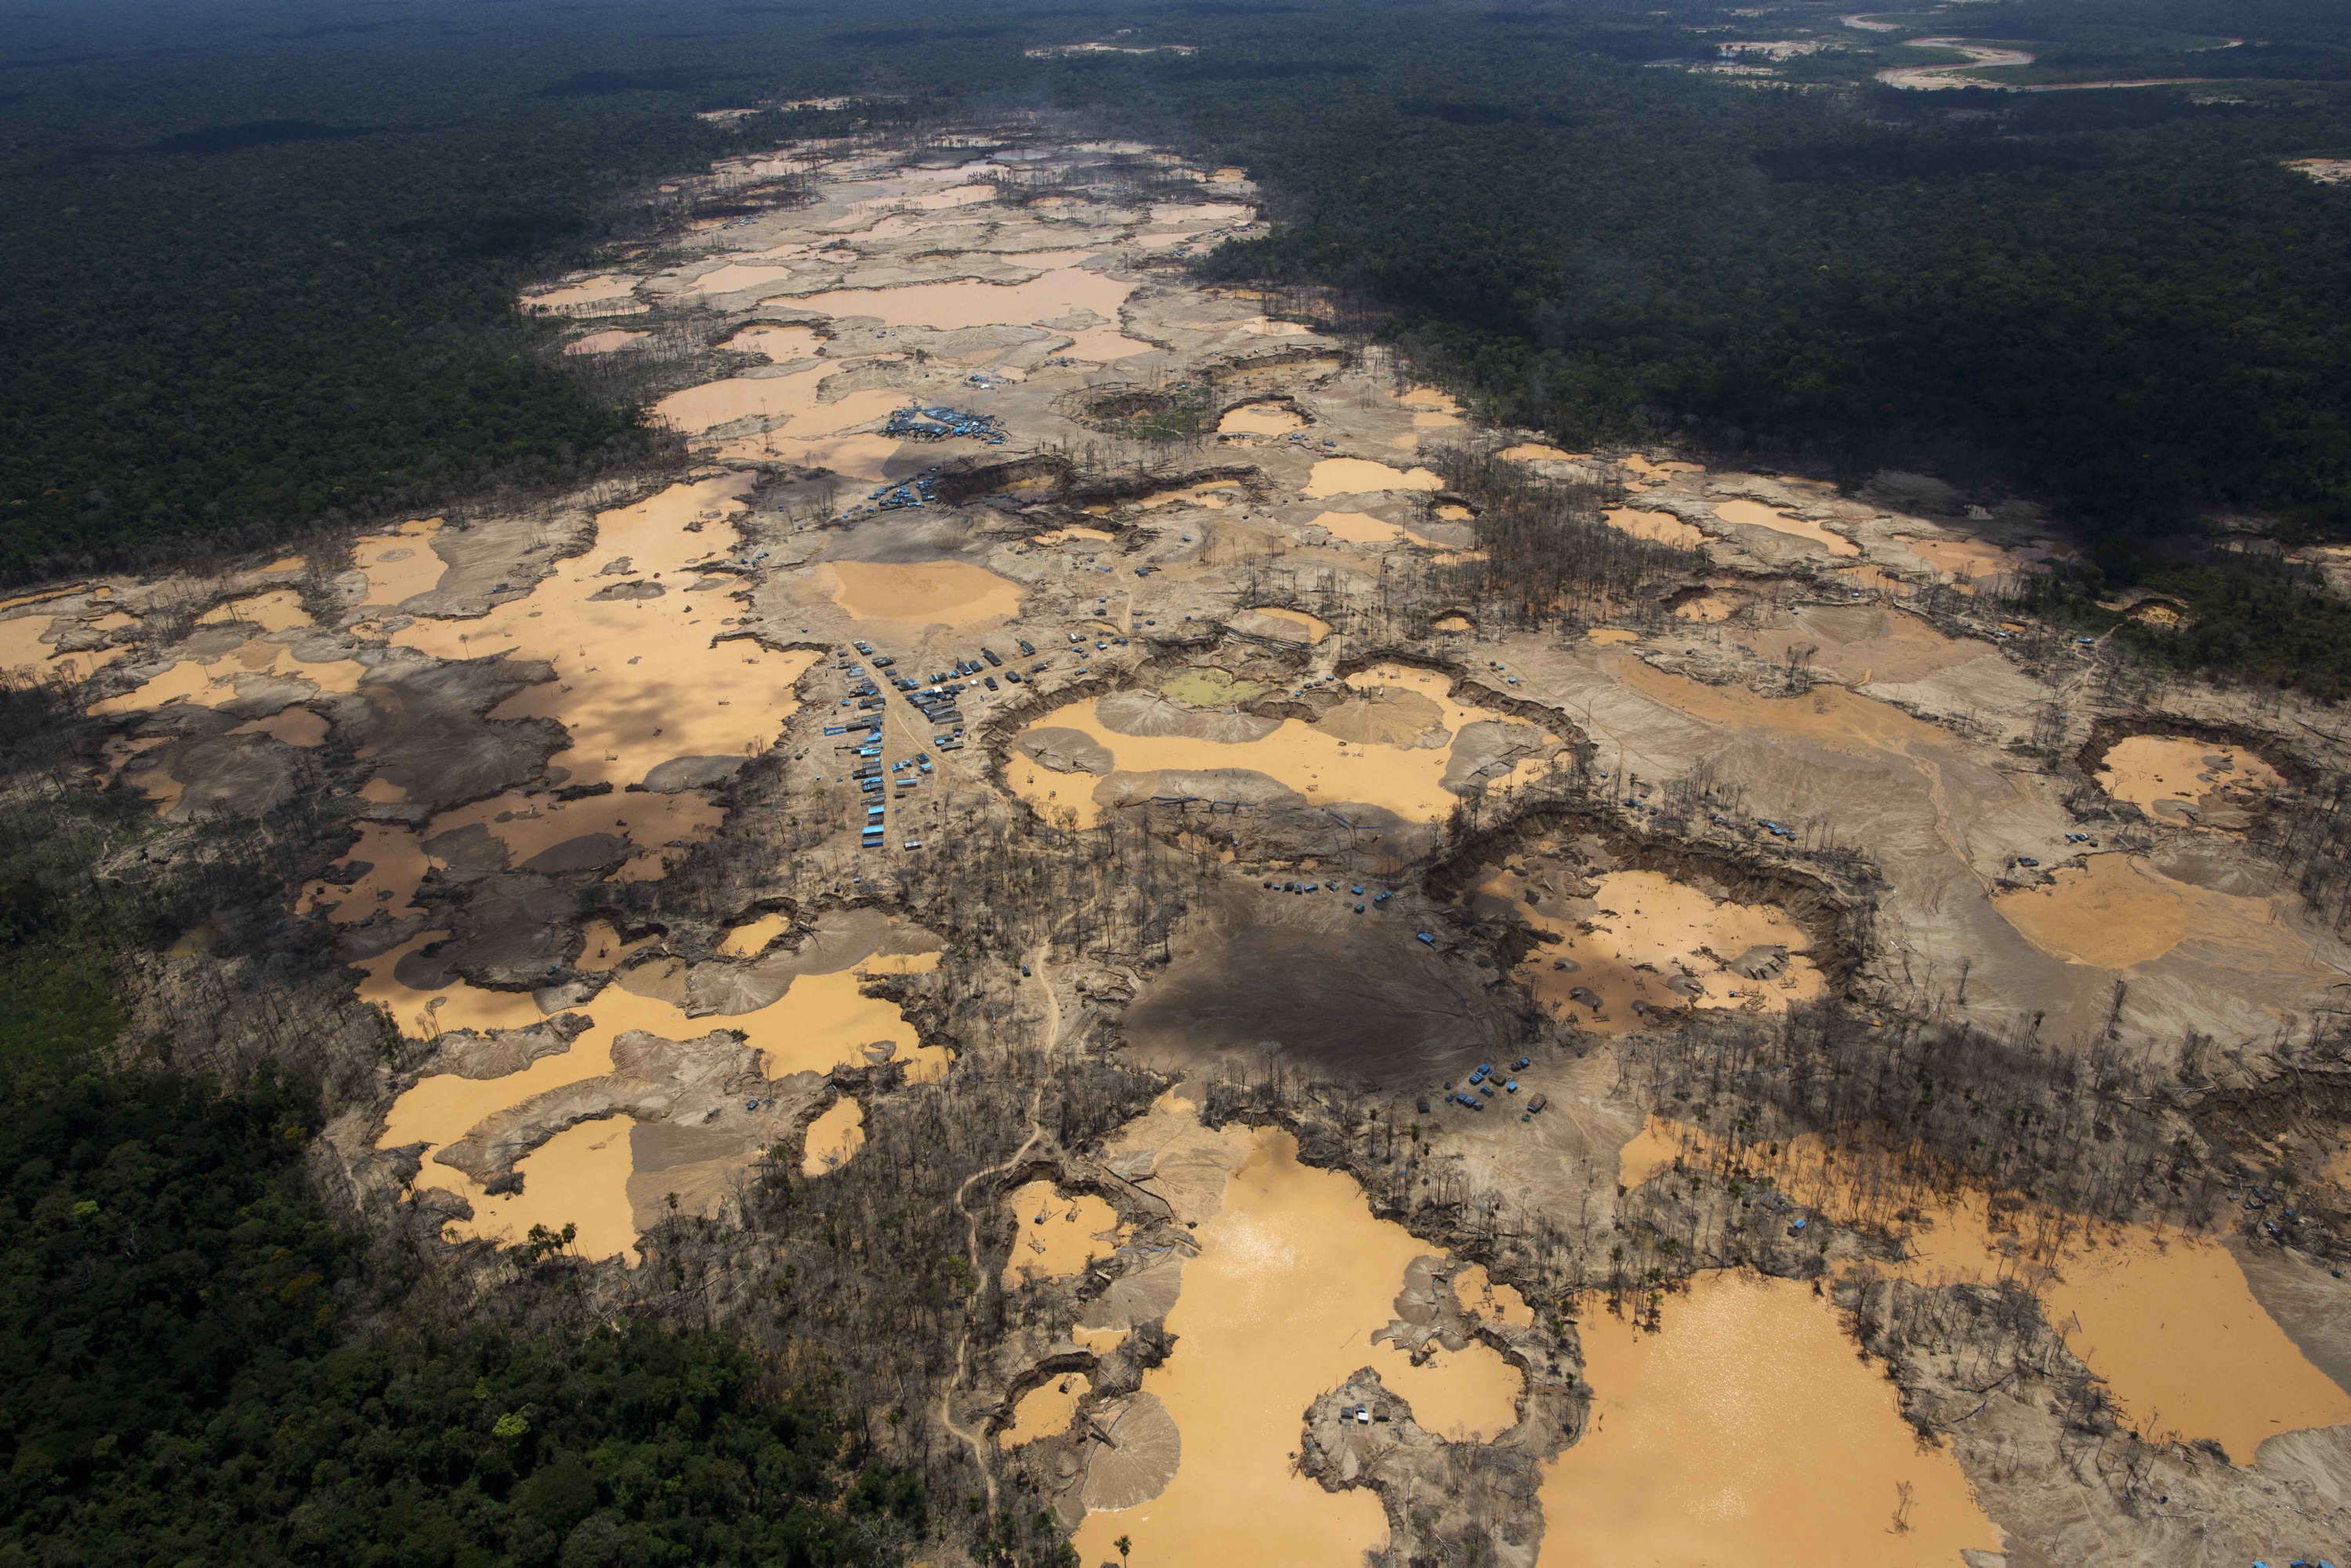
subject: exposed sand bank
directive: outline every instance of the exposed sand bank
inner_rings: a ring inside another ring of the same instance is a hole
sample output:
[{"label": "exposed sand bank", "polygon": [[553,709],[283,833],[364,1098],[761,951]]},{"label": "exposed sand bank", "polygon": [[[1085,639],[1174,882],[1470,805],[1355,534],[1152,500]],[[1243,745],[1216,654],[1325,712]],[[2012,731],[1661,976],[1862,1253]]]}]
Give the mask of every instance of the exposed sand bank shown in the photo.
[{"label": "exposed sand bank", "polygon": [[2108,853],[2088,856],[2082,863],[2055,870],[2049,884],[1996,895],[1992,907],[2034,946],[2066,962],[2117,970],[2153,961],[2191,939],[2208,960],[2231,968],[2325,974],[2309,941],[2283,923],[2271,899],[2230,894],[2175,881],[2132,856]]},{"label": "exposed sand bank", "polygon": [[1020,585],[965,561],[885,563],[842,560],[826,563],[820,570],[829,581],[829,596],[856,621],[967,627],[1009,618],[1019,612]]},{"label": "exposed sand bank", "polygon": [[1718,501],[1712,506],[1716,516],[1728,523],[1760,527],[1821,545],[1833,556],[1850,557],[1860,555],[1860,547],[1849,539],[1810,519],[1797,517],[1747,499]]},{"label": "exposed sand bank", "polygon": [[2248,819],[2246,809],[2283,785],[2283,779],[2262,758],[2241,747],[2217,745],[2185,737],[2143,734],[2126,737],[2108,750],[2098,766],[2097,781],[2113,798],[2138,807],[2147,817],[2162,822],[2222,828],[2242,827]]},{"label": "exposed sand bank", "polygon": [[1720,902],[1657,872],[1614,871],[1597,877],[1588,898],[1537,894],[1527,879],[1505,869],[1488,880],[1478,892],[1507,903],[1517,918],[1561,941],[1536,946],[1518,967],[1516,974],[1552,1014],[1604,1034],[1622,1034],[1645,1026],[1640,1009],[1722,1009],[1774,1013],[1826,993],[1826,978],[1808,955],[1812,940],[1803,928],[1776,907]]}]

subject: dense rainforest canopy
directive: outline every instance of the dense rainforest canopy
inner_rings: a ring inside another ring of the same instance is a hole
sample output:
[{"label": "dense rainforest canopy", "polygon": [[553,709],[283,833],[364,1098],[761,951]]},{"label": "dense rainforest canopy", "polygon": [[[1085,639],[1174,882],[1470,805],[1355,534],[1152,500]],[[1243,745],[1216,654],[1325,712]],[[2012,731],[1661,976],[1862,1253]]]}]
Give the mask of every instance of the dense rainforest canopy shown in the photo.
[{"label": "dense rainforest canopy", "polygon": [[[654,454],[640,413],[563,373],[548,327],[513,312],[516,288],[683,216],[648,207],[656,179],[734,148],[882,119],[918,126],[1008,108],[1052,110],[1248,165],[1274,195],[1277,231],[1207,258],[1210,275],[1304,287],[1322,308],[1397,339],[1501,417],[1583,442],[1644,440],[1856,479],[1891,465],[2043,499],[2090,544],[2097,570],[2043,596],[2046,608],[2082,616],[2116,579],[2189,595],[2199,636],[2124,632],[2162,659],[2340,692],[2351,680],[2316,582],[2203,547],[2195,536],[2231,512],[2290,540],[2351,532],[2351,187],[2312,180],[2294,161],[2351,153],[2351,22],[2324,0],[2017,0],[1849,20],[1825,4],[1753,16],[1717,5],[1216,4],[870,10],[700,3],[588,9],[522,0],[293,1],[220,20],[128,3],[24,19],[0,97],[0,263],[12,281],[11,375],[0,388],[0,572],[20,578],[275,542],[322,521],[444,501],[497,480],[559,480]],[[1887,68],[1966,62],[1933,40],[1996,40],[2033,58],[1981,74],[2015,86],[2164,80],[2127,90],[1903,90],[1876,79]],[[795,98],[862,94],[847,113],[771,112]],[[1132,51],[1062,56],[1050,47],[1105,37]],[[1795,37],[1802,49],[1759,56],[1746,43]]]},{"label": "dense rainforest canopy", "polygon": [[920,1535],[928,1502],[916,1479],[872,1466],[843,1415],[740,1336],[562,1312],[569,1261],[558,1254],[510,1292],[509,1313],[475,1311],[312,1188],[304,1159],[321,1116],[317,1090],[266,1065],[233,1084],[175,1070],[169,1037],[131,1038],[118,967],[237,875],[218,866],[126,880],[104,854],[158,829],[137,800],[43,777],[77,721],[48,692],[0,687],[0,1565],[210,1563],[432,1565],[718,1563],[848,1564],[892,1560],[892,1544]]},{"label": "dense rainforest canopy", "polygon": [[[2323,528],[2351,521],[2351,194],[2288,169],[2287,160],[2351,146],[2351,37],[2335,6],[2018,0],[1890,21],[2033,43],[2032,76],[2197,74],[2210,85],[2098,92],[1898,91],[1870,79],[1882,63],[1949,57],[1855,27],[1762,80],[1694,70],[1761,24],[1722,7],[1232,5],[962,7],[940,15],[732,5],[600,7],[419,4],[273,5],[228,26],[128,5],[28,21],[7,61],[0,258],[13,282],[14,374],[0,395],[0,568],[108,560],[191,535],[260,541],[324,515],[427,501],[496,474],[574,472],[642,441],[632,413],[587,397],[508,306],[526,277],[590,257],[659,175],[782,133],[778,117],[705,122],[693,111],[850,90],[887,96],[911,120],[1015,104],[1070,108],[1245,162],[1281,200],[1280,232],[1213,258],[1212,271],[1343,288],[1513,418],[1577,439],[1644,438],[1778,455],[1852,474],[1895,463],[2044,494],[2104,537],[2136,540],[2216,507],[2272,508]],[[1029,58],[1024,49],[1101,37],[1194,45],[1198,52]]]}]

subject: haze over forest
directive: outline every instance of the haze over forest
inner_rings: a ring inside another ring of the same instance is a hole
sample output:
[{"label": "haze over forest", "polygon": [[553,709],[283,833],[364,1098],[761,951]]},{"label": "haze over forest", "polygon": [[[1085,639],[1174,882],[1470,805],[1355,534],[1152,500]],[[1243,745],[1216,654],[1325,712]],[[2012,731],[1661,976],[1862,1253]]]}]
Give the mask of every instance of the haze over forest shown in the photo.
[{"label": "haze over forest", "polygon": [[0,1096],[9,1233],[0,1315],[0,1563],[2294,1563],[2351,1542],[2351,15],[2318,0],[1943,0],[1921,7],[1196,0],[1159,5],[278,0],[244,6],[27,3],[0,47]]}]

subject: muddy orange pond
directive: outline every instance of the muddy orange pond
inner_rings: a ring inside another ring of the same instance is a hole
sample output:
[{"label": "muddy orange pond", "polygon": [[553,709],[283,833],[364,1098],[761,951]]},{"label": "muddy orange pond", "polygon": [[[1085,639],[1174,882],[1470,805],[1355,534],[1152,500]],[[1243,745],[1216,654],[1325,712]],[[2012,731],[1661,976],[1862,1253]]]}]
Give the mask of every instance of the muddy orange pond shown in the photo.
[{"label": "muddy orange pond", "polygon": [[1403,1349],[1371,1338],[1390,1323],[1407,1265],[1432,1250],[1397,1225],[1374,1218],[1361,1188],[1344,1175],[1301,1166],[1294,1140],[1278,1129],[1201,1128],[1189,1103],[1169,1096],[1135,1132],[1161,1125],[1170,1146],[1186,1141],[1228,1172],[1218,1201],[1193,1232],[1201,1253],[1184,1265],[1180,1296],[1165,1322],[1177,1346],[1166,1361],[1144,1375],[1141,1392],[1163,1403],[1180,1437],[1180,1463],[1162,1492],[1134,1506],[1090,1513],[1073,1537],[1084,1563],[1116,1561],[1115,1540],[1127,1538],[1136,1563],[1350,1563],[1384,1544],[1388,1534],[1380,1503],[1370,1491],[1327,1492],[1291,1468],[1305,1409],[1318,1396],[1369,1365],[1430,1430],[1490,1437],[1514,1423],[1519,1374],[1482,1342],[1416,1367]]},{"label": "muddy orange pond", "polygon": [[1958,1563],[1962,1549],[1998,1552],[2002,1536],[1976,1502],[1958,1462],[1946,1449],[1921,1449],[1901,1414],[1895,1386],[1858,1357],[1830,1304],[1796,1281],[1714,1272],[1664,1303],[1660,1331],[1645,1333],[1592,1306],[1578,1325],[1593,1399],[1592,1428],[1549,1466],[1540,1496],[1546,1522],[1540,1568],[1613,1568],[1621,1564],[1705,1564],[1711,1568],[1771,1568],[1839,1564],[1934,1568]]}]

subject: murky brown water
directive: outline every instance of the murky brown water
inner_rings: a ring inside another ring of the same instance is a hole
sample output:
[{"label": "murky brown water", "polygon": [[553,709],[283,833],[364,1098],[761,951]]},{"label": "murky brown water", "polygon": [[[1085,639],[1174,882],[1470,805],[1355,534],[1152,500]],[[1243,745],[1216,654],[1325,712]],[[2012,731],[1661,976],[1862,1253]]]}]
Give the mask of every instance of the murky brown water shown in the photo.
[{"label": "murky brown water", "polygon": [[524,296],[521,302],[527,309],[575,310],[582,314],[625,314],[622,309],[590,311],[579,308],[600,305],[626,306],[632,310],[645,308],[634,303],[635,277],[623,276],[595,277],[571,285]]},{"label": "murky brown water", "polygon": [[1201,1255],[1185,1264],[1181,1292],[1165,1322],[1177,1345],[1167,1362],[1145,1374],[1143,1389],[1162,1401],[1182,1437],[1181,1466],[1163,1494],[1131,1509],[1089,1514],[1073,1538],[1082,1562],[1115,1561],[1114,1538],[1130,1537],[1135,1562],[1210,1568],[1240,1562],[1349,1563],[1385,1540],[1384,1512],[1370,1492],[1328,1493],[1290,1469],[1308,1404],[1368,1364],[1426,1427],[1494,1434],[1514,1421],[1519,1375],[1484,1344],[1417,1368],[1400,1349],[1369,1339],[1391,1322],[1406,1266],[1430,1249],[1399,1227],[1374,1218],[1359,1187],[1344,1176],[1301,1166],[1288,1134],[1230,1127],[1213,1145],[1229,1175],[1213,1210],[1194,1233]]},{"label": "murky brown water", "polygon": [[[2259,1304],[2234,1258],[2213,1239],[2145,1225],[2094,1226],[2028,1207],[1996,1222],[1983,1194],[1928,1192],[1881,1170],[1882,1156],[1862,1149],[1832,1150],[1817,1136],[1806,1134],[1768,1157],[1750,1150],[1738,1168],[1764,1175],[1791,1198],[1846,1223],[1865,1222],[1904,1237],[1909,1258],[1889,1271],[1923,1285],[2021,1282],[2039,1296],[2046,1319],[2107,1387],[2128,1424],[2145,1438],[2217,1439],[2239,1465],[2251,1464],[2260,1442],[2283,1431],[2351,1422],[2351,1398],[2312,1363]],[[1620,1181],[1632,1188],[1665,1172],[1678,1155],[1701,1170],[1728,1171],[1721,1145],[1700,1128],[1652,1116],[1622,1153]]]},{"label": "murky brown water", "polygon": [[[1448,749],[1349,742],[1294,718],[1259,740],[1228,743],[1186,736],[1136,737],[1112,731],[1097,722],[1092,700],[1064,706],[1028,727],[1079,729],[1111,751],[1118,771],[1135,773],[1162,769],[1246,768],[1266,774],[1312,800],[1379,805],[1414,821],[1442,821],[1460,798],[1440,785],[1449,765]],[[1007,759],[1006,779],[1013,791],[1043,815],[1068,810],[1081,828],[1099,821],[1092,774],[1054,772],[1017,751]],[[1503,716],[1456,704],[1446,695],[1449,683],[1440,674],[1398,666],[1379,666],[1347,677],[1349,686],[1367,691],[1388,687],[1418,692],[1437,706],[1443,727],[1457,733],[1464,723]],[[1509,775],[1511,781],[1535,777],[1545,765],[1541,758],[1529,758]]]},{"label": "murky brown water", "polygon": [[1594,1399],[1592,1429],[1548,1467],[1541,1495],[1546,1526],[1539,1563],[1547,1568],[1632,1564],[1706,1564],[1712,1568],[1813,1568],[1823,1563],[1948,1568],[1965,1548],[1998,1552],[2003,1538],[1976,1502],[1956,1459],[1945,1449],[1922,1450],[1900,1413],[1897,1393],[1876,1368],[1858,1359],[1831,1305],[1795,1281],[1719,1272],[1698,1276],[1688,1294],[1667,1299],[1659,1333],[1643,1333],[1590,1304],[1578,1328]]},{"label": "murky brown water", "polygon": [[810,327],[799,324],[755,323],[732,334],[719,346],[737,351],[758,353],[778,364],[816,356],[825,340]]},{"label": "murky brown water", "polygon": [[862,1148],[865,1139],[863,1105],[856,1099],[844,1095],[810,1123],[805,1137],[801,1171],[802,1176],[814,1177],[829,1174],[849,1161]]},{"label": "murky brown water", "polygon": [[0,670],[28,672],[42,677],[54,675],[78,680],[122,655],[123,649],[108,649],[90,653],[59,653],[54,644],[40,641],[54,628],[62,632],[72,621],[60,625],[58,618],[35,613],[0,622]]},{"label": "murky brown water", "polygon": [[1303,428],[1307,422],[1286,403],[1276,402],[1260,402],[1242,404],[1228,411],[1220,419],[1217,428],[1218,434],[1254,434],[1278,435]]},{"label": "murky brown water", "polygon": [[1040,1437],[1058,1435],[1067,1430],[1080,1401],[1091,1391],[1091,1381],[1085,1374],[1078,1373],[1050,1381],[1029,1391],[1017,1405],[1013,1423],[997,1436],[999,1448],[1016,1448]]},{"label": "murky brown water", "polygon": [[1306,499],[1322,499],[1335,496],[1392,491],[1434,491],[1442,488],[1442,482],[1434,472],[1419,466],[1405,471],[1366,459],[1330,458],[1317,461],[1301,493]]},{"label": "murky brown water", "polygon": [[241,678],[261,685],[272,675],[295,675],[309,682],[322,693],[352,693],[366,671],[356,660],[336,660],[312,663],[300,660],[287,644],[256,642],[208,663],[188,658],[178,662],[129,693],[90,705],[89,714],[102,716],[139,712],[178,701],[212,707],[235,698]]},{"label": "murky brown water", "polygon": [[405,522],[391,534],[360,537],[353,541],[353,562],[367,574],[369,583],[367,604],[394,607],[408,598],[435,589],[446,568],[430,542],[444,523],[436,517]]},{"label": "murky brown water", "polygon": [[1040,1180],[1026,1184],[1009,1196],[1005,1206],[1019,1228],[1003,1273],[1007,1287],[1018,1284],[1024,1275],[1042,1279],[1065,1277],[1081,1271],[1090,1261],[1112,1255],[1123,1238],[1123,1228],[1112,1206],[1092,1193],[1065,1197],[1051,1181]]},{"label": "murky brown water", "polygon": [[1310,525],[1325,528],[1337,539],[1352,544],[1387,545],[1408,540],[1410,537],[1402,525],[1388,522],[1367,514],[1356,512],[1326,511],[1316,516]]},{"label": "murky brown water", "polygon": [[[749,640],[716,642],[735,616],[723,592],[689,592],[695,575],[688,564],[737,548],[732,526],[710,527],[743,508],[737,497],[757,476],[730,474],[695,484],[674,486],[642,503],[598,515],[596,545],[585,557],[565,562],[528,597],[500,605],[480,620],[417,620],[393,635],[393,642],[453,660],[499,653],[551,662],[557,679],[524,690],[492,712],[493,720],[544,716],[563,722],[574,743],[553,760],[559,777],[568,783],[608,781],[621,789],[639,782],[659,764],[680,757],[749,757],[771,745],[797,704],[793,685],[817,656],[810,651],[768,652]],[[631,583],[642,583],[654,597],[601,597]],[[689,534],[684,525],[698,521],[704,531]]]},{"label": "murky brown water", "polygon": [[577,1228],[572,1252],[590,1261],[622,1257],[632,1268],[640,1260],[635,1226],[626,1189],[632,1168],[630,1117],[615,1116],[580,1124],[557,1134],[516,1165],[524,1180],[522,1193],[491,1196],[467,1181],[467,1197],[476,1214],[472,1223],[450,1226],[451,1235],[495,1239],[509,1245],[524,1242],[535,1226],[558,1233],[568,1224]]},{"label": "murky brown water", "polygon": [[778,936],[789,929],[791,923],[789,916],[780,913],[768,913],[731,928],[717,948],[721,956],[734,957],[756,956]]},{"label": "murky brown water", "polygon": [[[379,1147],[429,1145],[416,1185],[458,1192],[475,1207],[476,1219],[450,1226],[452,1235],[517,1240],[530,1223],[576,1222],[599,1235],[634,1235],[626,1186],[632,1168],[624,1116],[611,1119],[621,1131],[617,1150],[579,1148],[603,1177],[592,1182],[532,1187],[528,1162],[522,1163],[527,1203],[490,1197],[470,1176],[431,1159],[432,1150],[462,1138],[486,1118],[553,1089],[612,1073],[613,1038],[634,1029],[671,1040],[694,1040],[719,1027],[740,1031],[761,1056],[761,1070],[770,1078],[863,1063],[863,1045],[888,1040],[914,1080],[934,1078],[946,1070],[945,1050],[924,1046],[895,1004],[861,995],[862,975],[847,971],[796,977],[781,999],[750,1013],[691,1017],[667,1001],[611,985],[581,1009],[594,1022],[564,1051],[538,1059],[517,1073],[482,1081],[448,1073],[425,1077],[394,1102]],[[392,977],[399,956],[444,934],[430,933],[370,964],[359,995],[386,1010],[404,1033],[425,1040],[452,1028],[513,1029],[537,1022],[540,1015],[527,993],[487,991],[459,981],[436,992],[413,991]]]}]

